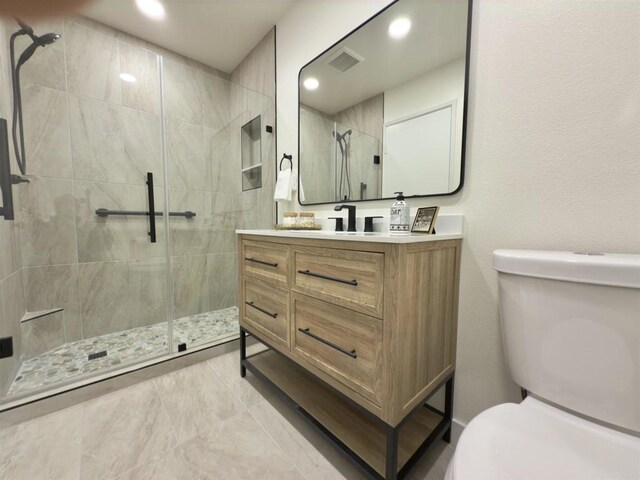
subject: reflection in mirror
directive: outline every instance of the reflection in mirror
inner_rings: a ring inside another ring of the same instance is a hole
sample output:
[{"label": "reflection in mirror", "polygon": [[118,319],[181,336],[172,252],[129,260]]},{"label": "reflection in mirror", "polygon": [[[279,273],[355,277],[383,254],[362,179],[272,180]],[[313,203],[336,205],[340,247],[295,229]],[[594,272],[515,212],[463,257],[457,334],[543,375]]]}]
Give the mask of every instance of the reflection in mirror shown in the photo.
[{"label": "reflection in mirror", "polygon": [[299,74],[299,119],[300,203],[309,204],[382,199],[394,197],[394,192],[403,191],[406,196],[440,195],[453,193],[461,187],[463,176],[463,148],[466,90],[470,0],[420,1],[399,0],[304,67]]}]

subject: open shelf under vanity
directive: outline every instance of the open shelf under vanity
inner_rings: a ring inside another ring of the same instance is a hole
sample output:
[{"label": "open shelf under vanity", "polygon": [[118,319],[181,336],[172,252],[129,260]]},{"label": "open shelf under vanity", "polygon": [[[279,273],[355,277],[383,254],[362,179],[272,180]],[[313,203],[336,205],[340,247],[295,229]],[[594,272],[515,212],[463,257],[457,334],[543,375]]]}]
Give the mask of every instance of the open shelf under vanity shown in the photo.
[{"label": "open shelf under vanity", "polygon": [[[387,452],[388,433],[384,423],[358,406],[292,361],[272,350],[266,350],[249,357],[242,361],[243,366],[275,390],[302,415],[323,433],[359,466],[361,470],[371,478],[380,479],[385,478],[388,459]],[[397,428],[397,478],[404,478],[429,445],[441,438],[451,425],[451,420],[446,418],[445,414],[428,405],[423,404],[407,417]]]}]

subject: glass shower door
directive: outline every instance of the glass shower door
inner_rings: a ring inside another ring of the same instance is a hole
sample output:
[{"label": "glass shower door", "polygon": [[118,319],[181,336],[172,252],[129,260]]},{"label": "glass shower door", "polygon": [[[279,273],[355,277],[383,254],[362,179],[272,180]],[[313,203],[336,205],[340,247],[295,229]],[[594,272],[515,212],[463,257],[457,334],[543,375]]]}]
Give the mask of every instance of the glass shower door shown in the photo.
[{"label": "glass shower door", "polygon": [[[275,144],[274,140],[275,112],[273,99],[217,76],[172,59],[164,63],[169,204],[172,211],[192,210],[196,215],[190,218],[169,216],[169,227],[171,242],[173,325],[173,338],[175,349],[181,351],[224,342],[238,337],[236,228],[272,228],[274,215],[273,191],[275,180]],[[195,86],[187,91],[183,90],[185,84]]]},{"label": "glass shower door", "polygon": [[[0,337],[12,337],[14,356],[0,359],[0,403],[20,401],[31,395],[81,382],[89,382],[97,376],[186,350],[228,341],[238,336],[236,228],[272,228],[275,217],[273,195],[275,180],[275,105],[272,97],[246,88],[177,55],[162,58],[133,37],[116,35],[108,28],[82,16],[33,27],[62,34],[58,42],[36,52],[22,70],[22,97],[28,182],[13,185],[17,220],[0,224],[0,241],[12,255],[11,261],[0,262]],[[8,64],[8,52],[1,33],[0,38],[0,66]],[[7,117],[11,110],[0,90],[0,116]]]},{"label": "glass shower door", "polygon": [[11,335],[15,352],[11,358],[0,360],[0,398],[5,402],[79,381],[89,380],[97,375],[170,354],[170,316],[167,229],[161,58],[130,40],[111,36],[81,17],[45,27],[63,35],[47,53],[67,60],[53,64],[48,56],[38,51],[25,67],[21,84],[27,164],[26,182],[13,187],[16,204],[16,225],[20,241],[15,250],[15,270],[5,278],[0,278],[0,336]]}]

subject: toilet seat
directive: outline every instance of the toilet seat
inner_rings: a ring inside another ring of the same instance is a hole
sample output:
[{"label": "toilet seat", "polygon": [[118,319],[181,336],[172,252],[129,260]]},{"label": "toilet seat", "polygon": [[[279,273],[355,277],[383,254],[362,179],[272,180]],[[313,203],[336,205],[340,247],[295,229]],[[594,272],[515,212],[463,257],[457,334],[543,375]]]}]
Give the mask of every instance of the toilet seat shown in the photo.
[{"label": "toilet seat", "polygon": [[447,472],[447,480],[489,479],[493,480],[592,479],[640,479],[640,437],[624,433],[593,423],[549,405],[529,396],[520,404],[504,404],[488,409],[472,420],[462,433]]}]

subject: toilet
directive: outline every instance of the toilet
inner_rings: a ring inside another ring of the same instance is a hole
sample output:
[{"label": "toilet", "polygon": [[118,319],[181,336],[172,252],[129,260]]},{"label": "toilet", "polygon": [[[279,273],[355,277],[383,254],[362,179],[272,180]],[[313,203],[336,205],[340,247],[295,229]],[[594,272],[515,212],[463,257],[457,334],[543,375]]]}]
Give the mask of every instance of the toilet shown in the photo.
[{"label": "toilet", "polygon": [[640,479],[640,255],[628,255],[512,250],[496,250],[493,255],[494,267],[497,271],[503,340],[506,359],[512,379],[526,391],[526,398],[519,404],[511,403],[495,406],[476,416],[462,432],[446,475],[447,480],[498,479]]}]

